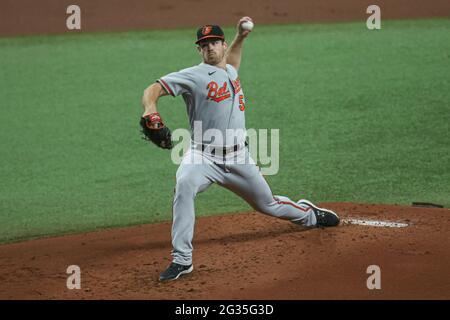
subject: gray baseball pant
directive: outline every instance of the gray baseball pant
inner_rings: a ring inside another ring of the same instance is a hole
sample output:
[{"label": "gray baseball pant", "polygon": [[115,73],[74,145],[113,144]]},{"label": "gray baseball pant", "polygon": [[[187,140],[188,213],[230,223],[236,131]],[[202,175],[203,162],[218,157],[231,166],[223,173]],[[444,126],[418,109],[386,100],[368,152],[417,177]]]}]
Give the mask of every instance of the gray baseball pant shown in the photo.
[{"label": "gray baseball pant", "polygon": [[207,153],[191,149],[185,154],[176,174],[176,184],[173,204],[172,249],[173,262],[183,265],[192,265],[192,244],[195,220],[194,200],[197,194],[206,190],[213,182],[230,190],[242,198],[259,212],[306,226],[316,225],[316,219],[311,208],[304,205],[300,205],[284,196],[274,196],[267,182],[250,156],[247,147],[230,155],[227,155],[225,160],[222,156],[214,156]]}]

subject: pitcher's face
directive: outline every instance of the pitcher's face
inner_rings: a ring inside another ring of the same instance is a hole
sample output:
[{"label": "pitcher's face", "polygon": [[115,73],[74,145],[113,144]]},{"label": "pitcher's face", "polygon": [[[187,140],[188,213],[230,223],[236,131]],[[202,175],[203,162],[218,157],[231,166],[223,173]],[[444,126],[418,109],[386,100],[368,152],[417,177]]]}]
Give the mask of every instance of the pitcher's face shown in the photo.
[{"label": "pitcher's face", "polygon": [[212,65],[216,65],[220,63],[225,57],[227,46],[226,42],[222,40],[216,39],[209,39],[202,41],[198,44],[198,48],[199,52],[202,56],[204,63]]}]

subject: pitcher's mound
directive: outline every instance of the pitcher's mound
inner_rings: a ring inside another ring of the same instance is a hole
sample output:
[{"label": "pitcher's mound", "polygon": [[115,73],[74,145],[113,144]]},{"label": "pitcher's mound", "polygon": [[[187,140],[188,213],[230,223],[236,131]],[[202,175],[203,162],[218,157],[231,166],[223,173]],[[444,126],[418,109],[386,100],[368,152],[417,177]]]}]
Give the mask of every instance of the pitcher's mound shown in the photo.
[{"label": "pitcher's mound", "polygon": [[[170,223],[155,224],[25,242],[0,246],[0,299],[450,299],[450,279],[447,274],[450,269],[450,213],[449,209],[367,205],[347,203],[322,203],[321,206],[335,210],[344,219],[402,224],[404,227],[379,226],[350,223],[327,229],[308,229],[258,213],[231,214],[197,219],[194,243],[194,272],[173,282],[158,283],[158,276],[170,262]],[[68,275],[66,271],[71,264],[81,268],[81,290],[68,290],[66,284]],[[379,266],[381,274],[381,289],[368,290],[367,283],[373,265]]]}]

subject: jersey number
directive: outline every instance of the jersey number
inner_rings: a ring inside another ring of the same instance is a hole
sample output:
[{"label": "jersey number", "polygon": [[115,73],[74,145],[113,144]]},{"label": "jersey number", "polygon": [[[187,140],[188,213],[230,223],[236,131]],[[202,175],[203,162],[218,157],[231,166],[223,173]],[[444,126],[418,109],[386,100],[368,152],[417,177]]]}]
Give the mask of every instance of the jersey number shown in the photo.
[{"label": "jersey number", "polygon": [[244,112],[245,106],[244,100],[243,102],[244,97],[243,95],[239,95],[239,108],[242,112],[243,110]]}]

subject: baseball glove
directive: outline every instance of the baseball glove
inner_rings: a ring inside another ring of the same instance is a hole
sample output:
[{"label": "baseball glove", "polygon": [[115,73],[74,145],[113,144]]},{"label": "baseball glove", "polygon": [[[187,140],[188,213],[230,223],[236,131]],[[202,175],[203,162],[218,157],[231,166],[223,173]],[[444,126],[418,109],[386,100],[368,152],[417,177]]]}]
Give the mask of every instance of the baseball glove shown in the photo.
[{"label": "baseball glove", "polygon": [[171,132],[168,127],[165,126],[159,114],[160,113],[154,113],[141,117],[140,124],[142,130],[141,131],[143,135],[143,139],[151,141],[159,147],[166,149],[172,149],[173,146],[171,138]]}]

